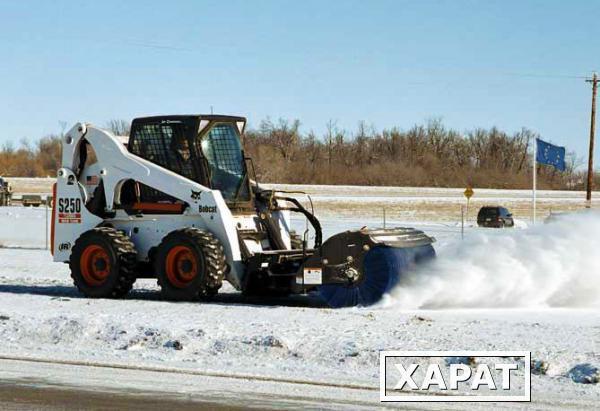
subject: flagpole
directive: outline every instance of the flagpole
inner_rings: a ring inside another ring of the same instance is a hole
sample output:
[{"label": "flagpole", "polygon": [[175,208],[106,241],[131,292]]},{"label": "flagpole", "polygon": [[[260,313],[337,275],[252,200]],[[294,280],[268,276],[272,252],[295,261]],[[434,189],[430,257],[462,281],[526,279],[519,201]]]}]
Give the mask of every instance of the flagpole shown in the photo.
[{"label": "flagpole", "polygon": [[537,154],[537,137],[533,136],[533,179],[532,202],[532,217],[533,225],[537,224],[536,223],[536,199],[537,179],[537,172],[536,168]]}]

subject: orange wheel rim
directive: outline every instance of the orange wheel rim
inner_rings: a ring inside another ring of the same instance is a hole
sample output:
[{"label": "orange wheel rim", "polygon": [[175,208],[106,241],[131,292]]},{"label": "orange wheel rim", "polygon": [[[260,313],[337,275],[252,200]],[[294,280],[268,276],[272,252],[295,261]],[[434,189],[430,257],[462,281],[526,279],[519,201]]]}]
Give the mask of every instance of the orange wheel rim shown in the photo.
[{"label": "orange wheel rim", "polygon": [[197,276],[197,260],[192,250],[186,246],[175,246],[168,252],[166,260],[166,271],[167,277],[172,285],[179,288],[183,288],[189,285]]},{"label": "orange wheel rim", "polygon": [[86,247],[81,257],[80,266],[82,275],[86,283],[91,286],[98,286],[104,283],[110,274],[111,268],[110,259],[109,255],[105,249],[98,245],[91,245]]}]

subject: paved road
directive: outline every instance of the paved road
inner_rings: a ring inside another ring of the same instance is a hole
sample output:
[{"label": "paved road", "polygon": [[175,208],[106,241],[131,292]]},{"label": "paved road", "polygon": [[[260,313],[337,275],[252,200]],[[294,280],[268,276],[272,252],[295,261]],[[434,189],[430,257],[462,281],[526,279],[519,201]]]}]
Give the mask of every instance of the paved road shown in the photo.
[{"label": "paved road", "polygon": [[0,409],[19,410],[45,410],[88,409],[95,410],[138,409],[142,410],[189,409],[238,410],[247,409],[369,409],[380,407],[377,390],[325,386],[274,380],[262,380],[251,377],[219,376],[183,374],[174,370],[114,368],[108,365],[97,366],[0,359]]},{"label": "paved road", "polygon": [[27,382],[0,382],[0,409],[9,411],[18,410],[34,410],[49,411],[71,409],[102,410],[145,410],[149,411],[160,410],[188,410],[209,409],[219,411],[232,411],[243,410],[249,408],[221,404],[208,401],[194,400],[175,397],[151,395],[137,393],[121,394],[70,389],[62,387],[50,387],[41,385],[33,381]]}]

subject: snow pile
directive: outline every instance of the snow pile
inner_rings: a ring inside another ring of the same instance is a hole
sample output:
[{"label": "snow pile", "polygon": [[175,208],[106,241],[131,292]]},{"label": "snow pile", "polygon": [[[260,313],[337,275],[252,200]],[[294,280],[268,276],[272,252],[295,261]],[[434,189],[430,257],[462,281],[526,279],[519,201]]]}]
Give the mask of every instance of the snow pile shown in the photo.
[{"label": "snow pile", "polygon": [[463,241],[449,244],[438,253],[438,258],[429,264],[422,266],[403,280],[393,292],[394,306],[404,308],[433,308],[552,307],[600,307],[600,257],[597,253],[600,247],[600,213],[589,212],[562,216],[551,223],[538,225],[528,230],[482,230],[474,232]]},{"label": "snow pile", "polygon": [[8,207],[0,207],[0,247],[31,247],[44,248],[49,242],[44,238],[50,234],[51,209],[44,206],[38,207],[31,207],[12,206]]}]

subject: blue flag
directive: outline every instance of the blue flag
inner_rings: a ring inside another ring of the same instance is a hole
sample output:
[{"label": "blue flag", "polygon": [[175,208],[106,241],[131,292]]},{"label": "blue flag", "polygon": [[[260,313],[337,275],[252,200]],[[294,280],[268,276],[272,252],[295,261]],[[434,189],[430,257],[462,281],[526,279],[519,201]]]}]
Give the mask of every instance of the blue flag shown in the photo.
[{"label": "blue flag", "polygon": [[539,139],[536,139],[537,147],[536,160],[538,163],[552,166],[561,171],[565,171],[566,167],[565,160],[565,147],[556,146]]}]

